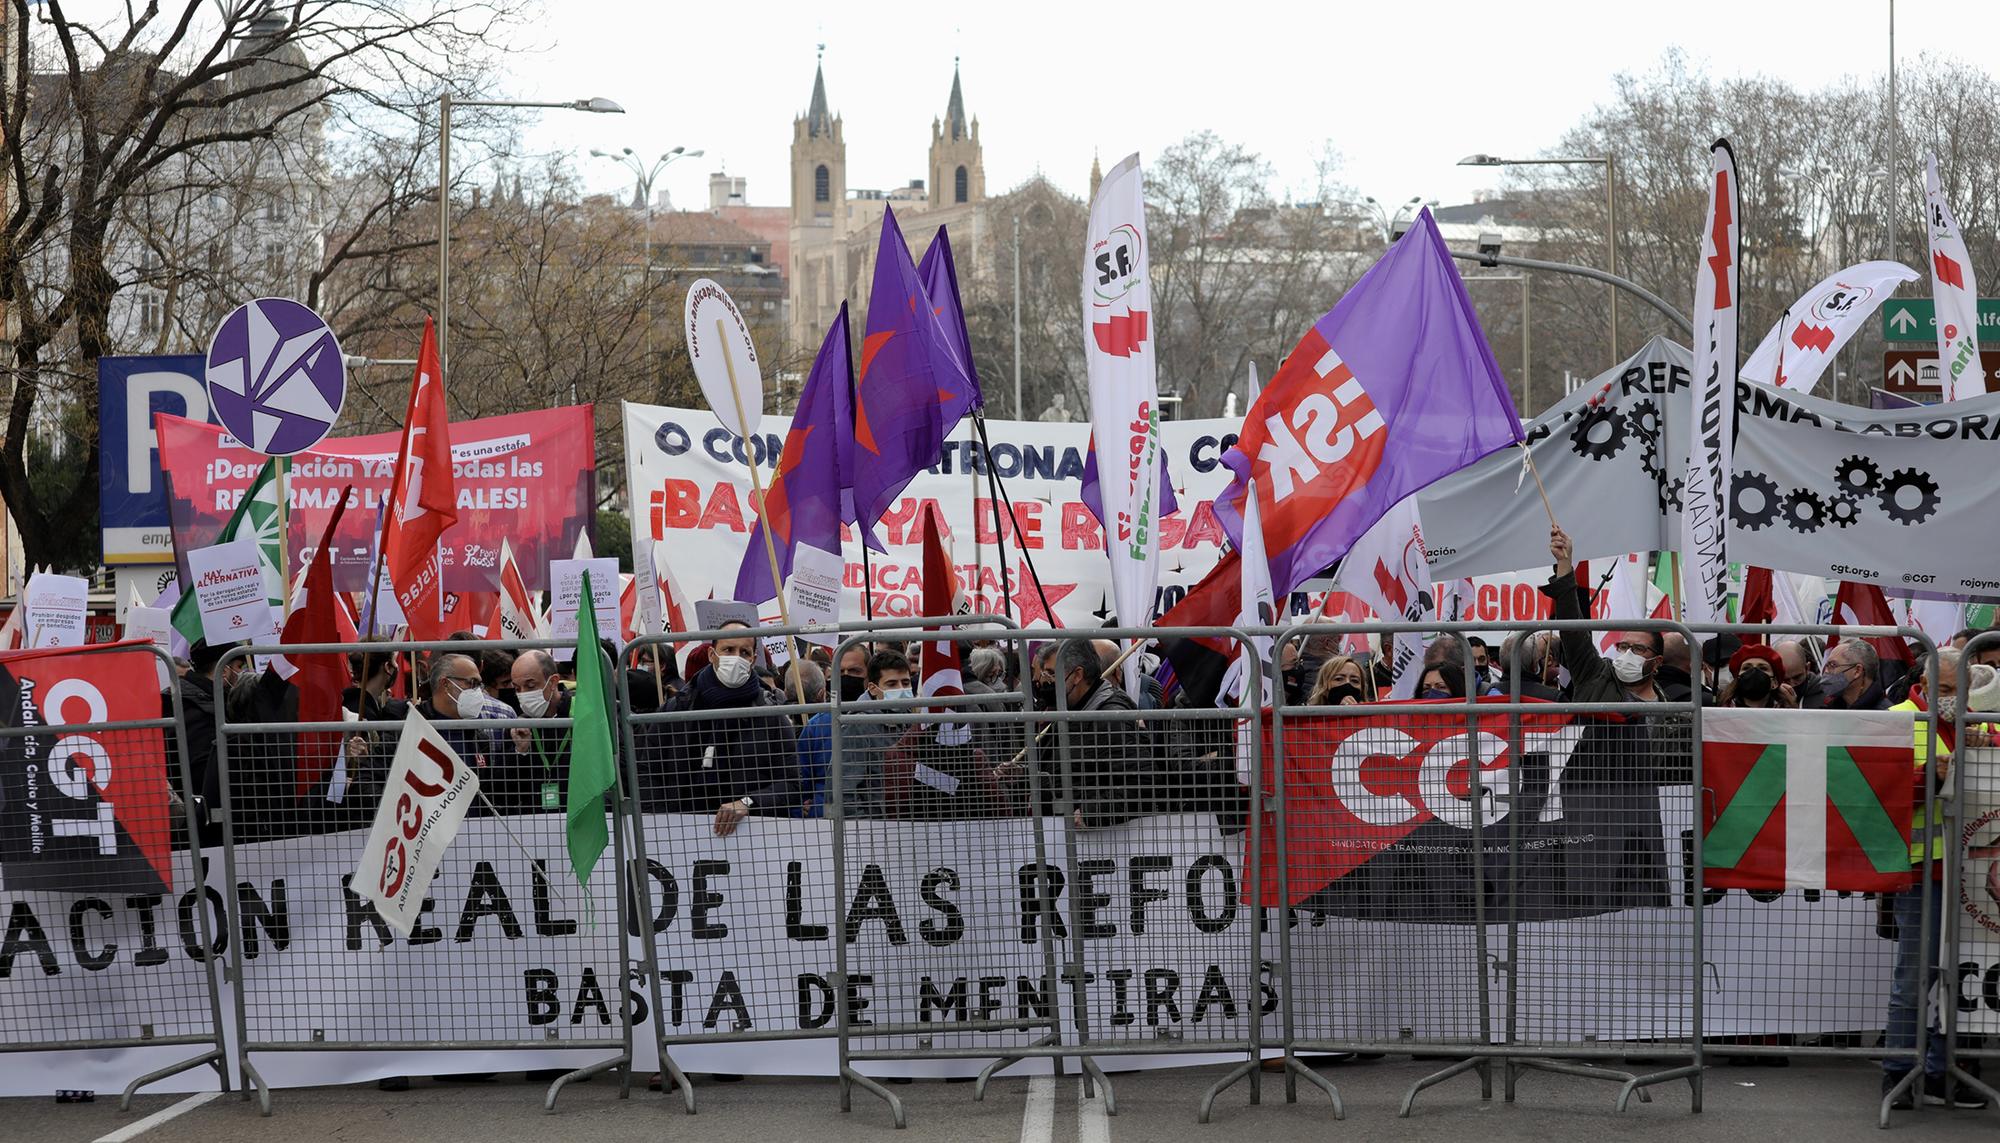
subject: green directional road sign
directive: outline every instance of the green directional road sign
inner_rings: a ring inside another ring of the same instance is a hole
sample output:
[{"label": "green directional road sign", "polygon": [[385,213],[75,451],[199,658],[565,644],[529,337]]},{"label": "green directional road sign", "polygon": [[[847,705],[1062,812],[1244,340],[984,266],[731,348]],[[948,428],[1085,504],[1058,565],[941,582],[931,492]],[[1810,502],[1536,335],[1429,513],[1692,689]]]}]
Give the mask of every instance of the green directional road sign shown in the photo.
[{"label": "green directional road sign", "polygon": [[[1934,302],[1930,299],[1908,298],[1890,298],[1882,304],[1883,337],[1887,340],[1936,342]],[[1991,338],[2000,339],[2000,298],[1981,298],[1978,303],[1979,325],[1978,337],[1983,346]]]}]

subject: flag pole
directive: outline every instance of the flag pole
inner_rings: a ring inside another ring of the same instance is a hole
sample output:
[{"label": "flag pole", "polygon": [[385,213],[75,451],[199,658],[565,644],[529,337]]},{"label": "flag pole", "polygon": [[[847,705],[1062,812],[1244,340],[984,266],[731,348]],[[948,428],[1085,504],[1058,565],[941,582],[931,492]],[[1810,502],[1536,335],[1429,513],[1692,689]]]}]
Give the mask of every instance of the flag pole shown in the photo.
[{"label": "flag pole", "polygon": [[1543,481],[1534,462],[1531,451],[1524,441],[1518,446],[1522,449],[1525,467],[1533,477],[1542,503],[1553,527],[1560,527],[1557,521]]},{"label": "flag pole", "polygon": [[[1042,585],[1042,581],[1038,571],[1033,564],[1032,555],[1024,544],[1017,543],[1016,547],[1023,559],[1028,577],[1032,579],[1044,613],[1052,629],[1058,625]],[[982,449],[987,452],[989,460],[988,472],[989,479],[997,490],[1011,527],[1016,518],[1004,482],[998,479],[990,464],[990,446],[987,444],[983,415],[976,422],[980,431]]]},{"label": "flag pole", "polygon": [[[771,530],[763,516],[765,494],[762,480],[754,455],[754,441],[746,435],[744,439],[745,456],[759,513],[759,524],[780,612],[781,626],[790,626],[784,587]],[[717,344],[725,348],[721,354],[726,369],[739,429],[747,429],[748,424],[734,367],[732,354],[727,351],[728,337],[722,318],[716,320]],[[791,651],[795,696],[800,706],[807,706],[803,692],[802,674],[796,667],[799,657],[796,641],[788,637],[787,644]]]},{"label": "flag pole", "polygon": [[1014,524],[1010,504],[1005,525],[999,521],[999,507],[1002,502],[998,479],[993,469],[991,452],[987,437],[983,408],[975,407],[971,413],[979,440],[978,448],[983,457],[989,492],[989,506],[995,514],[996,553],[1001,591],[1002,614],[1011,620],[1014,616],[1010,573],[1005,554],[1006,533]]}]

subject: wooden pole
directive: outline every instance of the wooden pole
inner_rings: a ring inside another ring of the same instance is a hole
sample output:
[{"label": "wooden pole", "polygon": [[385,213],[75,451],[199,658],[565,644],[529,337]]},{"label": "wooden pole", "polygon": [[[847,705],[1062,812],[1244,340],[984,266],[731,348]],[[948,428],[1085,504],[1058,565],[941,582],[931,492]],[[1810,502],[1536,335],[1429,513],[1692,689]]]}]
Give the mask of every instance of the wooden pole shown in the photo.
[{"label": "wooden pole", "polygon": [[[748,423],[737,382],[732,356],[727,345],[728,336],[722,318],[716,320],[717,340],[726,369],[739,429],[747,431]],[[776,555],[775,544],[768,523],[760,527],[777,598],[782,626],[790,625],[783,580]],[[743,436],[746,458],[761,525],[763,521],[764,488],[754,454],[754,442],[746,431]],[[793,672],[795,696],[800,706],[806,705],[801,674],[795,667]],[[796,640],[787,639],[793,664],[797,664],[801,657],[798,653]]]}]

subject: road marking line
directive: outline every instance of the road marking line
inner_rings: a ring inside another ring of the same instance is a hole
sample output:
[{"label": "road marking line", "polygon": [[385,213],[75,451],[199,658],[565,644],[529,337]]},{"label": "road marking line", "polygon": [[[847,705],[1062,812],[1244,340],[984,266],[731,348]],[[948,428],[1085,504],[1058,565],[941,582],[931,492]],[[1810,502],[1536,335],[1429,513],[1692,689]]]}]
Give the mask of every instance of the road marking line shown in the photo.
[{"label": "road marking line", "polygon": [[218,1091],[208,1091],[193,1095],[139,1120],[98,1138],[94,1143],[126,1143],[150,1130],[199,1107],[219,1097],[222,1093]]},{"label": "road marking line", "polygon": [[1079,1077],[1078,1086],[1078,1143],[1110,1143],[1110,1130],[1105,1101],[1101,1093],[1096,1098],[1086,1098],[1084,1094],[1084,1080]]},{"label": "road marking line", "polygon": [[1035,1076],[1030,1078],[1019,1139],[1021,1143],[1053,1143],[1054,1101],[1054,1076]]}]

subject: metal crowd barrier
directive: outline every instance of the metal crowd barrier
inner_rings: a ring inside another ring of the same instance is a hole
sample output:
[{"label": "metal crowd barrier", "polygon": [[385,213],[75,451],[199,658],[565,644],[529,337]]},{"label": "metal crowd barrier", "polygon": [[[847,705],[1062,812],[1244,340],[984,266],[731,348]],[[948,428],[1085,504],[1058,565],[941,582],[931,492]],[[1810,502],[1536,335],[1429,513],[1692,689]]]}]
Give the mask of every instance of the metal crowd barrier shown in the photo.
[{"label": "metal crowd barrier", "polygon": [[[1334,708],[1277,702],[1270,714],[1274,761],[1259,797],[1277,819],[1277,880],[1292,909],[1276,926],[1287,1100],[1302,1076],[1340,1102],[1334,1086],[1299,1059],[1302,1053],[1381,1052],[1462,1057],[1412,1086],[1401,1107],[1407,1117],[1419,1092],[1469,1070],[1479,1073],[1483,1098],[1492,1098],[1492,1062],[1503,1062],[1505,1098],[1512,1101],[1520,1074],[1538,1069],[1619,1082],[1619,1107],[1651,1085],[1686,1077],[1700,1109],[1700,901],[1682,915],[1673,910],[1659,790],[1700,787],[1699,703],[1527,703],[1516,670],[1502,696],[1483,699],[1468,653],[1458,683],[1467,698],[1394,708],[1393,722],[1359,726],[1329,747],[1316,741],[1330,719],[1367,718],[1370,705]],[[1686,631],[1674,623],[1549,620],[1534,623],[1306,625],[1280,632],[1278,647],[1318,635],[1526,632]],[[1292,813],[1290,772],[1331,769],[1356,826],[1329,829]],[[1421,760],[1415,793],[1369,781],[1365,769],[1377,759]],[[1579,1061],[1611,1061],[1632,1056],[1669,1064],[1664,1070],[1639,1073]],[[1401,982],[1411,962],[1437,966],[1413,986],[1383,988],[1382,977]],[[1618,995],[1633,973],[1655,992],[1635,999]],[[1625,954],[1607,961],[1600,953],[1608,938]],[[1487,767],[1488,751],[1509,757],[1505,767]],[[1462,795],[1454,773],[1466,766]],[[1392,940],[1379,927],[1397,924]]]},{"label": "metal crowd barrier", "polygon": [[[326,833],[370,828],[403,727],[403,719],[302,723],[274,673],[260,674],[260,689],[236,697],[251,708],[246,722],[219,683],[229,662],[262,655],[456,655],[573,651],[574,643],[535,641],[385,642],[232,649],[218,665],[216,751],[223,795],[228,924],[235,948],[236,1057],[266,1116],[270,1113],[270,1087],[252,1060],[262,1052],[575,1050],[607,1053],[552,1080],[544,1104],[550,1110],[566,1083],[621,1068],[621,1097],[629,1091],[632,1035],[626,975],[633,969],[620,923],[620,903],[628,899],[625,829],[616,829],[586,892],[579,889],[569,866],[564,795],[571,717],[552,719],[435,717],[431,723],[481,775],[481,795],[438,868],[432,905],[407,938],[397,936],[347,884],[360,852],[329,854],[311,839]],[[330,773],[301,780],[300,754],[324,746],[312,736],[333,737],[342,760]],[[622,817],[626,796],[621,779],[607,795],[615,821]]]},{"label": "metal crowd barrier", "polygon": [[1972,666],[1981,659],[2000,670],[2000,629],[1973,634],[1962,648],[1954,679],[1958,708],[1950,721],[1954,748],[1945,811],[1948,843],[1940,953],[1926,961],[1942,979],[1941,1032],[1945,1040],[1947,1085],[1963,1084],[1991,1099],[2000,1098],[2000,1087],[1978,1070],[1985,1060],[2000,1059],[2000,717],[1989,694],[1974,695]]},{"label": "metal crowd barrier", "polygon": [[[1703,855],[1702,703],[1533,703],[1540,667],[1503,654],[1500,694],[1477,701],[1330,708],[1285,700],[1196,709],[1072,709],[1063,649],[1087,639],[1205,637],[1272,651],[1347,634],[1528,633],[1660,632],[1686,639],[1698,684],[1702,640],[1721,634],[1925,638],[1915,629],[1586,621],[1035,632],[1053,667],[999,616],[965,616],[756,631],[838,637],[824,702],[759,704],[753,717],[646,698],[656,657],[733,632],[648,636],[629,645],[615,668],[622,737],[610,849],[585,895],[569,875],[561,800],[570,718],[435,720],[481,768],[487,797],[440,866],[435,905],[408,940],[395,937],[343,883],[355,861],[310,838],[369,825],[402,722],[297,723],[276,685],[247,713],[216,689],[221,889],[197,887],[198,853],[175,852],[182,958],[168,937],[175,908],[141,894],[124,903],[146,930],[134,950],[181,983],[122,1000],[127,1026],[75,1030],[76,1010],[117,1011],[61,960],[58,940],[9,935],[14,982],[42,964],[38,992],[11,991],[0,969],[0,1051],[201,1044],[210,1051],[134,1081],[127,1090],[207,1062],[228,1081],[216,959],[230,961],[237,1060],[267,1115],[271,1093],[252,1056],[276,1052],[571,1048],[608,1053],[550,1086],[632,1065],[633,980],[645,981],[664,1071],[693,1111],[695,1091],[671,1051],[685,1045],[835,1040],[843,1111],[857,1085],[882,1097],[902,1127],[902,1102],[861,1070],[870,1060],[985,1059],[974,1094],[1015,1061],[1072,1061],[1115,1111],[1101,1057],[1174,1054],[1241,1057],[1200,1099],[1199,1118],[1239,1079],[1259,1101],[1263,1052],[1282,1053],[1288,1101],[1302,1076],[1343,1112],[1338,1089],[1305,1059],[1316,1052],[1409,1053],[1457,1060],[1409,1089],[1404,1115],[1420,1091],[1471,1070],[1490,1099],[1498,1060],[1507,1099],[1528,1070],[1617,1081],[1619,1103],[1683,1077],[1701,1110],[1701,1068],[1717,1056],[1830,1056],[1908,1062],[1913,1085],[1935,1043],[1955,1083],[1991,1091],[1967,1063],[2000,1053],[1976,1037],[2000,1022],[2000,752],[1968,737],[1983,721],[1960,706],[1949,722],[1963,762],[1921,805],[1948,815],[1947,899],[1914,892],[1918,934],[1900,950],[1954,982],[1937,1031],[1918,1018],[1909,1044],[1881,1042],[1896,943],[1878,937],[1873,896],[1809,890],[1757,893],[1710,888]],[[843,703],[837,675],[849,647],[927,639],[955,646],[991,638],[1019,656],[1021,688],[1004,692]],[[80,877],[8,894],[51,937],[62,913],[80,969],[125,938],[102,883]],[[531,641],[237,649],[225,664],[263,653],[561,651],[562,643]],[[333,733],[346,760],[339,781],[297,782],[299,735]],[[200,839],[198,765],[177,733],[185,836]],[[186,725],[175,718],[82,727],[89,734],[142,736]],[[749,795],[748,819],[718,832],[723,804]],[[1051,676],[1056,701],[1038,705],[1030,682]],[[2000,649],[1997,633],[1974,640],[1965,658]],[[1936,758],[1942,722],[1920,713]],[[1340,813],[1309,801],[1323,781]],[[37,731],[9,728],[0,745],[32,740]],[[1466,664],[1459,689],[1482,690]]]},{"label": "metal crowd barrier", "polygon": [[[850,765],[841,765],[840,728],[860,716],[836,713],[842,645],[836,648],[824,701],[802,703],[791,686],[746,714],[689,701],[650,711],[631,698],[634,682],[645,685],[661,655],[745,633],[739,629],[646,636],[627,645],[619,671],[629,710],[624,731],[633,797],[635,914],[655,972],[649,978],[664,1086],[677,1087],[690,1114],[697,1104],[693,1082],[673,1056],[675,1046],[835,1039],[844,1033],[839,1011],[874,983],[846,970],[850,889],[897,942],[928,950],[934,968],[953,922],[950,913],[905,919],[893,906],[960,897],[955,874],[886,861],[848,886],[841,793],[865,760],[878,771],[867,783],[875,804],[865,815],[899,819],[879,835],[896,844],[919,833],[940,852],[952,851],[950,822],[995,815],[973,770],[978,746],[969,740],[944,754],[868,736],[867,756],[849,742]],[[1011,638],[1011,620],[981,615],[755,629],[757,640],[844,640],[851,631],[913,643],[934,625],[933,641]],[[946,705],[967,710],[956,720],[981,734],[997,717],[980,709],[1010,697],[984,695],[880,703],[882,711]],[[782,902],[727,901],[717,887],[745,882],[786,886]],[[744,794],[757,801],[747,818],[720,836],[717,820],[724,804]],[[944,981],[937,996],[939,1018],[964,1017],[968,996]],[[804,824],[775,828],[774,818],[825,822],[818,841]],[[1006,900],[965,901],[963,910],[1006,908]],[[900,768],[893,783],[879,775],[885,765]],[[787,775],[797,775],[798,789],[784,788]]]},{"label": "metal crowd barrier", "polygon": [[[74,684],[59,682],[32,699],[40,725],[27,720],[29,695],[19,695],[0,736],[0,757],[7,759],[0,803],[27,833],[7,840],[0,861],[7,901],[4,946],[0,946],[0,1053],[46,1053],[192,1047],[203,1051],[129,1080],[121,1094],[122,1111],[138,1089],[205,1064],[215,1069],[222,1091],[230,1089],[219,988],[212,966],[229,939],[214,932],[220,895],[204,885],[207,860],[201,849],[196,807],[201,785],[188,753],[179,687],[165,691],[172,716],[122,721],[71,717],[103,703]],[[173,679],[173,663],[158,647],[76,647],[66,655],[143,655],[149,679],[159,663]],[[97,838],[92,856],[50,855],[43,848],[67,838]],[[102,790],[114,780],[123,793],[113,811]],[[149,772],[161,782],[150,799],[139,794]],[[153,865],[161,849],[169,868]]]},{"label": "metal crowd barrier", "polygon": [[[1898,955],[1934,965],[1939,952],[1938,927],[1943,920],[1932,894],[1920,894],[1920,942],[1906,949],[1898,939],[1892,896],[1806,889],[1756,891],[1716,889],[1697,882],[1704,914],[1704,992],[1703,1033],[1709,1056],[1752,1062],[1771,1057],[1830,1058],[1909,1062],[1908,1074],[1879,1101],[1878,1122],[1887,1127],[1892,1103],[1901,1090],[1922,1082],[1934,1034],[1927,1020],[1918,1018],[1911,1047],[1889,1047],[1885,1031]],[[1695,624],[1692,662],[1702,663],[1701,642],[1727,633],[1770,643],[1798,638],[1815,639],[1813,663],[1823,660],[1826,640],[1892,637],[1916,644],[1919,655],[1932,655],[1926,676],[1932,694],[1936,691],[1935,645],[1927,635],[1912,626]],[[1934,758],[1938,750],[1937,728],[1929,711],[1914,715]],[[1926,783],[1917,808],[1927,821],[1940,803],[1934,783]],[[1773,945],[1767,937],[1774,930],[1792,934],[1794,939]],[[1886,690],[1896,682],[1878,668],[1877,685]],[[1920,997],[1913,1002],[1920,1014],[1927,1005]],[[1921,1087],[1914,1105],[1925,1106]]]}]

